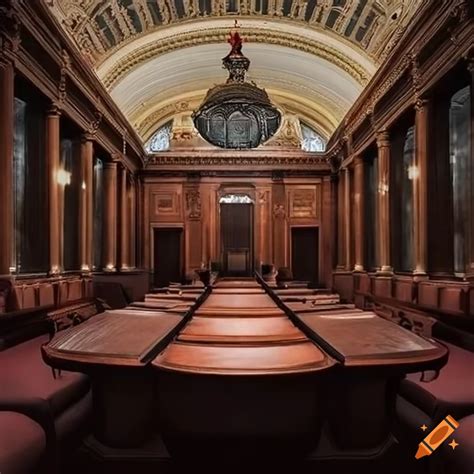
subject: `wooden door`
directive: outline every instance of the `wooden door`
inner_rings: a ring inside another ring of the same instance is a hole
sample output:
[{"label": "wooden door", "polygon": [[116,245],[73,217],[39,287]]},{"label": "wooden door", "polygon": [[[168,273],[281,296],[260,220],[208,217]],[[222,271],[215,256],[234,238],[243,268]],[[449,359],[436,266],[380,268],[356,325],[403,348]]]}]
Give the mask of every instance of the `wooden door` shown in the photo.
[{"label": "wooden door", "polygon": [[182,257],[183,229],[179,228],[167,228],[162,229],[154,228],[154,261],[154,287],[166,286],[171,282],[181,282],[183,275],[183,262]]},{"label": "wooden door", "polygon": [[308,281],[314,284],[318,284],[319,262],[319,229],[316,227],[293,227],[291,233],[291,255],[293,279],[297,280]]},{"label": "wooden door", "polygon": [[233,204],[221,203],[221,233],[223,257],[223,270],[225,275],[230,276],[251,276],[253,271],[253,204]]}]

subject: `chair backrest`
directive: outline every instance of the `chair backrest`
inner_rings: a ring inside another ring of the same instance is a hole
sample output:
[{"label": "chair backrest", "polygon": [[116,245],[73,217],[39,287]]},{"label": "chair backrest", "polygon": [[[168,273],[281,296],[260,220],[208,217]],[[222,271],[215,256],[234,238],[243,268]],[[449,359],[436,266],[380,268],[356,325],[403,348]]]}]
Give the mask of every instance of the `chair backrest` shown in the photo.
[{"label": "chair backrest", "polygon": [[8,306],[9,298],[12,291],[12,285],[11,281],[7,280],[0,280],[0,313],[4,313],[9,309]]}]

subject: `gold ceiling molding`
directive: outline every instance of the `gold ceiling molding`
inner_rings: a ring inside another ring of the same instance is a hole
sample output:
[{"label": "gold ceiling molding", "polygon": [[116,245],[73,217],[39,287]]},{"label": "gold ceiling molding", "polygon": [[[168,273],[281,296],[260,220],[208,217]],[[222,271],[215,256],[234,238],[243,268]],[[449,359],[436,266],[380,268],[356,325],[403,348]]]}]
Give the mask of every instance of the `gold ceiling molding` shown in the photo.
[{"label": "gold ceiling molding", "polygon": [[[183,48],[206,44],[223,44],[227,41],[229,29],[222,27],[184,33],[169,37],[142,47],[130,53],[120,60],[105,76],[101,78],[105,86],[110,91],[125,76],[141,64],[160,55]],[[324,59],[344,70],[362,86],[367,84],[371,76],[367,70],[358,64],[354,63],[350,58],[336,49],[317,41],[311,40],[305,37],[278,31],[273,31],[265,29],[242,28],[242,34],[248,42],[255,43],[272,44],[302,51]]]},{"label": "gold ceiling molding", "polygon": [[84,55],[89,57],[95,66],[113,51],[119,49],[129,41],[172,25],[179,25],[196,21],[205,21],[211,18],[229,18],[254,19],[299,25],[306,29],[316,30],[339,37],[342,42],[349,43],[361,50],[378,63],[392,40],[397,37],[404,29],[423,0],[336,0],[269,0],[265,2],[257,0],[56,0],[47,2],[67,32],[74,38]]}]

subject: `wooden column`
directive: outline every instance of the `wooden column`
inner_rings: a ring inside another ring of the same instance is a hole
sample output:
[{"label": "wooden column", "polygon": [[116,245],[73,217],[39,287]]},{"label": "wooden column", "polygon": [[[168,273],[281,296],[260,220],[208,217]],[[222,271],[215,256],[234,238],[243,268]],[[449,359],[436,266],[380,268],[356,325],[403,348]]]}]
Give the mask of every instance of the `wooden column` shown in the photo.
[{"label": "wooden column", "polygon": [[131,176],[129,193],[130,221],[130,244],[129,249],[130,255],[129,262],[131,268],[136,268],[136,224],[137,220],[136,191],[137,193],[135,177]]},{"label": "wooden column", "polygon": [[351,237],[352,239],[351,224],[351,217],[352,213],[351,206],[351,186],[350,171],[348,168],[344,168],[344,225],[345,231],[344,236],[345,258],[345,268],[347,271],[351,270],[352,258]]},{"label": "wooden column", "polygon": [[364,244],[365,240],[364,231],[364,163],[363,159],[360,155],[356,155],[354,161],[354,224],[355,258],[354,271],[359,272],[364,271]]},{"label": "wooden column", "polygon": [[340,170],[338,177],[337,188],[337,269],[342,270],[345,268],[345,197],[345,186],[344,171]]},{"label": "wooden column", "polygon": [[333,184],[331,176],[324,176],[322,181],[321,190],[321,221],[320,234],[321,244],[317,251],[321,249],[320,266],[320,271],[319,276],[321,284],[322,283],[329,289],[332,285],[333,254],[334,244],[334,227],[332,223],[334,214]]},{"label": "wooden column", "polygon": [[60,175],[58,174],[60,169],[60,112],[58,108],[53,105],[48,112],[46,123],[46,155],[48,175],[49,229],[50,274],[59,274],[62,270],[63,226],[64,189],[59,186],[64,187],[65,183],[60,185]]},{"label": "wooden column", "polygon": [[112,272],[116,271],[117,261],[116,263],[117,253],[117,166],[117,162],[106,162],[104,165],[104,207],[103,238],[103,247],[104,271]]},{"label": "wooden column", "polygon": [[120,170],[119,198],[120,208],[120,267],[121,271],[130,269],[129,254],[130,241],[129,239],[130,229],[128,200],[127,185],[127,170],[123,165]]},{"label": "wooden column", "polygon": [[80,256],[81,270],[87,272],[92,270],[93,264],[93,170],[93,144],[92,137],[85,133],[81,138],[81,184],[80,207]]},{"label": "wooden column", "polygon": [[[470,212],[469,235],[467,246],[467,253],[468,259],[467,263],[466,274],[472,276],[474,273],[474,168],[471,166],[470,185]],[[471,76],[471,82],[470,97],[471,101],[470,105],[471,125],[470,131],[471,131],[470,137],[471,155],[471,164],[474,159],[474,48],[471,48],[470,55],[471,55],[468,59],[467,68]]]},{"label": "wooden column", "polygon": [[427,241],[428,237],[427,228],[427,200],[428,170],[427,166],[429,114],[429,103],[425,100],[418,100],[415,106],[416,113],[415,120],[415,146],[414,165],[412,171],[413,198],[414,240],[414,252],[415,262],[414,273],[418,275],[425,275],[427,268]]},{"label": "wooden column", "polygon": [[14,219],[13,202],[13,175],[14,123],[14,67],[12,62],[4,60],[0,57],[0,115],[2,118],[0,128],[0,238],[0,275],[9,275],[13,258],[12,257]]},{"label": "wooden column", "polygon": [[257,195],[257,223],[258,227],[257,229],[258,240],[257,238],[256,259],[257,263],[265,264],[272,263],[272,243],[271,220],[271,188],[267,187],[257,187],[256,193]]},{"label": "wooden column", "polygon": [[379,265],[379,273],[386,274],[390,274],[393,270],[390,263],[390,192],[389,188],[390,166],[390,141],[388,131],[384,130],[377,133],[378,161],[378,221],[377,226]]},{"label": "wooden column", "polygon": [[286,191],[283,181],[278,180],[272,185],[273,217],[273,263],[276,269],[287,266],[287,260],[288,248],[287,235],[288,231],[287,226]]}]

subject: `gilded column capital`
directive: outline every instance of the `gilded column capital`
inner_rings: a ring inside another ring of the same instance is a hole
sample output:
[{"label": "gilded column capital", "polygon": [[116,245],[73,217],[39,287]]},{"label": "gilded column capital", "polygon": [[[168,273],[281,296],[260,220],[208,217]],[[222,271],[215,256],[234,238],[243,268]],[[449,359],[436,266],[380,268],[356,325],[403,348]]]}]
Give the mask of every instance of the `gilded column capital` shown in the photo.
[{"label": "gilded column capital", "polygon": [[14,8],[15,2],[12,0],[4,0],[0,6],[0,64],[10,64],[14,63],[14,59],[19,49],[21,41],[21,23],[18,15]]},{"label": "gilded column capital", "polygon": [[418,112],[422,111],[429,103],[429,100],[420,98],[419,98],[415,101],[414,106],[415,110]]},{"label": "gilded column capital", "polygon": [[378,148],[390,147],[390,135],[387,129],[382,129],[376,132],[376,140]]},{"label": "gilded column capital", "polygon": [[62,113],[62,108],[60,103],[56,101],[52,101],[47,111],[47,116],[50,117],[60,117]]}]

